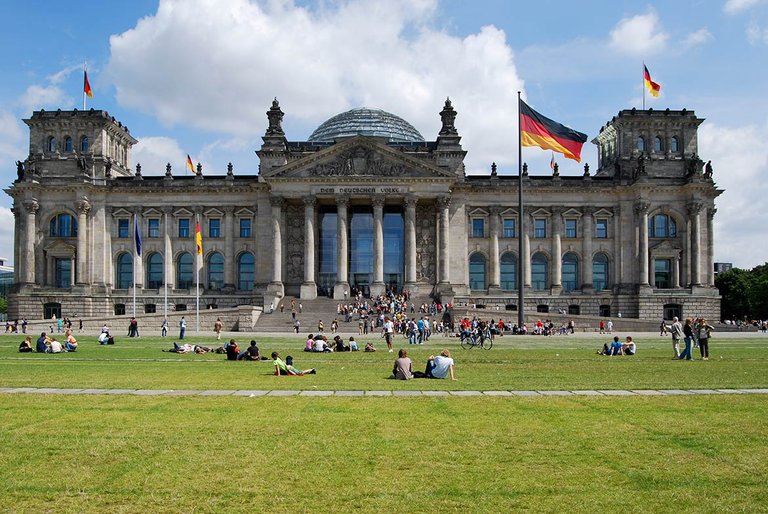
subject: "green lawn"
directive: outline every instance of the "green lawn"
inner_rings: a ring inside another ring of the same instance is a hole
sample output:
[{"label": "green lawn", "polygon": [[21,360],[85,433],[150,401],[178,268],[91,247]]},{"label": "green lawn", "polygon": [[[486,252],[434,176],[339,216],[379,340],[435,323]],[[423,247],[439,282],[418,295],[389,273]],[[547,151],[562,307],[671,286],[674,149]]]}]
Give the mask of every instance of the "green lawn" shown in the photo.
[{"label": "green lawn", "polygon": [[[520,510],[559,512],[762,512],[768,504],[768,395],[732,395],[644,397],[319,397],[163,397],[0,394],[0,512],[508,512]],[[83,337],[78,352],[64,355],[17,354],[18,337],[2,336],[0,340],[0,387],[56,387],[208,389],[559,389],[768,387],[768,341],[764,339],[713,339],[711,361],[673,362],[667,338],[640,340],[638,356],[609,358],[593,354],[597,344],[581,339],[508,338],[489,351],[460,349],[454,340],[436,339],[428,348],[409,347],[418,366],[445,343],[456,359],[458,382],[423,380],[405,382],[386,379],[394,356],[388,353],[302,354],[300,338],[260,339],[262,349],[292,354],[302,366],[317,366],[319,374],[305,377],[273,377],[268,363],[226,362],[221,355],[175,355],[159,351],[171,343],[158,338],[122,339],[113,347],[101,347]]]}]

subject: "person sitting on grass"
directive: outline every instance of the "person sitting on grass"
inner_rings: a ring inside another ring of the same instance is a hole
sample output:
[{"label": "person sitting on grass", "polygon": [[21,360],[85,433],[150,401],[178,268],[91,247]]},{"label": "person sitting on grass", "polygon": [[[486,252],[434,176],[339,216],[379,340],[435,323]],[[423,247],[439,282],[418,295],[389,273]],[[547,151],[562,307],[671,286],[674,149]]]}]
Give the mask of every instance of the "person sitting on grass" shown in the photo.
[{"label": "person sitting on grass", "polygon": [[349,341],[349,347],[350,351],[359,351],[359,349],[357,343],[354,338],[354,336],[350,336]]},{"label": "person sitting on grass", "polygon": [[443,349],[438,356],[431,355],[428,359],[425,374],[427,378],[444,379],[450,376],[452,381],[456,381],[454,370],[454,361],[451,357],[448,349]]},{"label": "person sitting on grass", "polygon": [[365,347],[364,350],[366,352],[376,352],[376,348],[374,347],[373,343],[369,342],[367,342]]},{"label": "person sitting on grass", "polygon": [[46,353],[63,353],[64,350],[60,342],[55,339],[56,338],[51,338],[47,343],[47,348]]},{"label": "person sitting on grass", "polygon": [[633,340],[632,336],[627,336],[625,341],[621,347],[621,351],[622,355],[636,355],[636,345]]},{"label": "person sitting on grass", "polygon": [[252,361],[269,360],[265,357],[261,356],[259,348],[255,340],[251,340],[248,348],[240,353],[237,358],[239,360],[247,360]]},{"label": "person sitting on grass", "polygon": [[39,353],[46,353],[48,350],[48,340],[46,332],[42,332],[40,337],[36,340],[36,351]]},{"label": "person sitting on grass", "polygon": [[608,356],[621,355],[622,344],[619,340],[619,336],[614,336],[612,343],[604,343],[602,350],[598,350],[597,354]]},{"label": "person sitting on grass", "polygon": [[308,334],[307,341],[306,339],[304,351],[307,352],[311,352],[313,351],[314,343],[314,335],[312,334]]},{"label": "person sitting on grass", "polygon": [[106,332],[101,332],[98,338],[98,341],[100,345],[113,345],[115,344],[113,336],[112,337],[108,331]]},{"label": "person sitting on grass", "polygon": [[336,352],[340,352],[349,351],[349,347],[345,345],[343,339],[338,335],[337,335],[333,338],[334,342],[334,351]]},{"label": "person sitting on grass", "polygon": [[65,344],[65,348],[67,352],[74,352],[77,350],[78,344],[75,338],[71,332],[71,330],[67,336]]},{"label": "person sitting on grass", "polygon": [[34,352],[34,348],[32,346],[32,337],[29,335],[20,343],[19,348],[19,352],[22,353],[27,353]]},{"label": "person sitting on grass", "polygon": [[324,336],[318,334],[314,339],[313,348],[312,352],[331,352],[334,350],[328,345],[327,340]]},{"label": "person sitting on grass", "polygon": [[224,348],[227,356],[227,360],[233,361],[238,360],[240,352],[238,347],[234,339],[231,339],[225,346]]},{"label": "person sitting on grass", "polygon": [[394,361],[394,365],[391,378],[399,380],[408,380],[413,378],[412,362],[409,357],[406,349],[400,349],[398,353],[398,358]]},{"label": "person sitting on grass", "polygon": [[288,376],[302,376],[306,374],[316,374],[316,369],[313,368],[302,371],[286,363],[279,357],[279,353],[275,351],[271,353],[271,355],[275,369],[275,375],[279,376],[283,375]]}]

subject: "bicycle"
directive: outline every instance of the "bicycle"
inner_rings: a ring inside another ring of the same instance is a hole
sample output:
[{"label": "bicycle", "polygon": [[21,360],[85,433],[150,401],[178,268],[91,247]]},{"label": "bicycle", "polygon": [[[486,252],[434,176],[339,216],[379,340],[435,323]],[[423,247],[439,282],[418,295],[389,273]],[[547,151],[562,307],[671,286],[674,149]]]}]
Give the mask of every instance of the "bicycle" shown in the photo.
[{"label": "bicycle", "polygon": [[493,340],[489,330],[482,333],[476,332],[469,333],[467,332],[462,332],[461,337],[460,344],[463,349],[470,349],[476,347],[476,346],[487,350],[491,349],[493,345]]}]

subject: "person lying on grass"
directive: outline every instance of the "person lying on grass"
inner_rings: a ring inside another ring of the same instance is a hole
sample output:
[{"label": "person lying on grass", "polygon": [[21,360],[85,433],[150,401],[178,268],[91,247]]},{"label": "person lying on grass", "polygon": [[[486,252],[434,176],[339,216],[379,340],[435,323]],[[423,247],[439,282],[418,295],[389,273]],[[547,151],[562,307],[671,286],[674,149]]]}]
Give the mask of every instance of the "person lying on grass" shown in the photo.
[{"label": "person lying on grass", "polygon": [[316,369],[314,368],[308,369],[303,371],[296,368],[291,365],[287,364],[279,357],[279,353],[275,351],[271,353],[276,376],[284,375],[291,376],[302,376],[306,374],[316,374]]},{"label": "person lying on grass", "polygon": [[194,353],[198,354],[207,353],[213,351],[212,348],[204,346],[199,345],[185,344],[180,345],[175,342],[173,343],[174,347],[169,350],[161,350],[166,351],[173,353]]}]

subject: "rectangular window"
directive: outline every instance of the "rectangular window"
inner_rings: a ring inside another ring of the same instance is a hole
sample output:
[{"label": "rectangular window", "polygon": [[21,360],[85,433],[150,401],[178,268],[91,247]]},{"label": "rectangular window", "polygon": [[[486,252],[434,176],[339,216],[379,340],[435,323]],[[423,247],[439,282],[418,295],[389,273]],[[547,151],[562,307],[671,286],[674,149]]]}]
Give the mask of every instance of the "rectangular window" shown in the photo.
[{"label": "rectangular window", "polygon": [[503,238],[516,238],[516,219],[503,219]]},{"label": "rectangular window", "polygon": [[542,218],[534,219],[534,238],[547,238],[547,229],[546,231],[547,220]]},{"label": "rectangular window", "polygon": [[178,221],[178,238],[190,238],[190,219],[186,218],[180,218]]},{"label": "rectangular window", "polygon": [[221,219],[209,219],[209,238],[221,238]]},{"label": "rectangular window", "polygon": [[577,219],[565,219],[565,238],[577,238]]},{"label": "rectangular window", "polygon": [[129,228],[129,219],[118,219],[118,238],[126,238],[130,237]]},{"label": "rectangular window", "polygon": [[252,230],[251,219],[247,218],[242,218],[239,220],[240,228],[240,238],[250,238],[252,235]]},{"label": "rectangular window", "polygon": [[472,218],[472,238],[484,238],[484,228],[485,226],[484,219],[480,218]]},{"label": "rectangular window", "polygon": [[56,288],[70,288],[72,283],[72,260],[67,258],[55,258],[54,265],[55,274],[54,279]]},{"label": "rectangular window", "polygon": [[672,288],[672,259],[654,259],[654,272],[655,276],[654,281],[656,287],[660,289]]},{"label": "rectangular window", "polygon": [[156,218],[149,218],[148,221],[148,238],[160,238],[160,220]]},{"label": "rectangular window", "polygon": [[608,238],[608,219],[597,219],[595,222],[595,237],[600,239],[604,239]]}]

